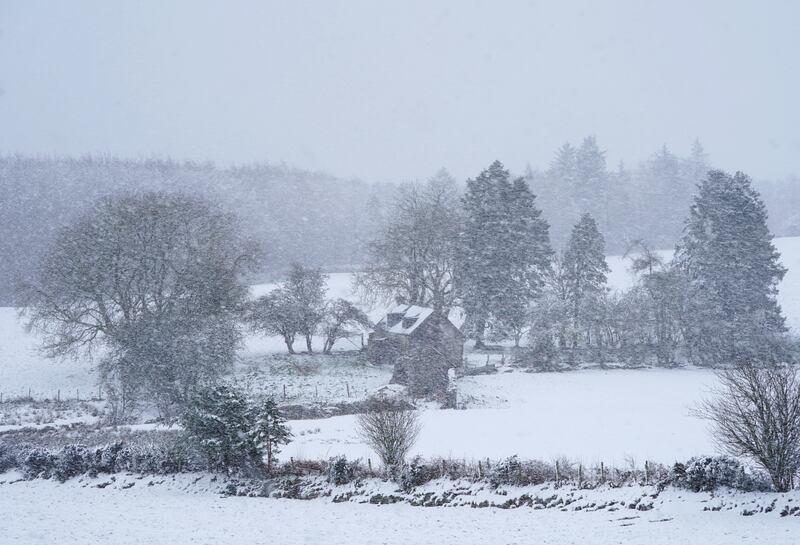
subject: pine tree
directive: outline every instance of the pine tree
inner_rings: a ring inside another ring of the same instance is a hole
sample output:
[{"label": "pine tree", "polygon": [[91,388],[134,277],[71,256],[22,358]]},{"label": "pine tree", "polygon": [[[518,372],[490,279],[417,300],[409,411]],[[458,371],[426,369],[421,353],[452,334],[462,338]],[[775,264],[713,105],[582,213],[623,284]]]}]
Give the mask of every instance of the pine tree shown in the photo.
[{"label": "pine tree", "polygon": [[551,177],[559,179],[566,185],[573,186],[577,176],[576,169],[576,150],[568,141],[559,147],[549,169],[548,173]]},{"label": "pine tree", "polygon": [[[566,242],[570,228],[579,216],[579,210],[578,203],[574,200],[577,175],[576,168],[576,149],[568,142],[559,147],[548,169],[543,176],[542,183],[537,185],[541,206],[546,212],[548,220],[551,226],[551,234],[555,246],[562,247]],[[533,179],[529,178],[529,184]]]},{"label": "pine tree", "polygon": [[577,345],[579,328],[585,325],[584,315],[588,305],[597,301],[606,291],[607,274],[610,270],[605,259],[605,243],[594,219],[590,214],[583,214],[573,229],[568,245],[562,260],[562,267],[573,326],[573,348]]},{"label": "pine tree", "polygon": [[685,333],[693,360],[707,364],[722,364],[773,361],[782,359],[780,336],[786,329],[776,298],[778,284],[787,270],[779,263],[779,255],[772,243],[772,236],[767,226],[767,211],[749,177],[739,171],[733,176],[714,169],[700,185],[692,206],[683,237],[676,250],[676,262],[689,279]]},{"label": "pine tree", "polygon": [[553,254],[549,239],[549,226],[536,206],[536,199],[524,178],[517,178],[513,183],[506,200],[508,208],[509,225],[505,247],[508,251],[507,261],[510,273],[506,280],[502,307],[497,316],[498,328],[503,338],[512,337],[517,346],[529,321],[529,304],[540,295],[545,282],[545,276],[550,266],[550,260]]},{"label": "pine tree", "polygon": [[503,217],[502,208],[501,185],[508,185],[509,174],[498,160],[476,178],[467,180],[467,190],[463,198],[463,206],[465,214],[464,226],[459,247],[459,275],[462,303],[467,316],[467,327],[476,341],[476,348],[482,347],[487,323],[493,312],[501,307],[503,266],[502,259],[502,225]]},{"label": "pine tree", "polygon": [[255,446],[259,452],[265,453],[267,461],[267,471],[271,472],[275,455],[280,452],[280,446],[290,443],[292,435],[286,423],[286,419],[279,409],[273,398],[267,398],[254,408],[252,416],[252,426],[250,433]]},{"label": "pine tree", "polygon": [[582,142],[575,155],[576,186],[574,187],[576,200],[580,203],[580,210],[584,213],[593,213],[599,217],[604,224],[606,223],[607,207],[608,173],[606,167],[604,152],[600,151],[594,136],[587,136]]},{"label": "pine tree", "polygon": [[187,434],[188,439],[196,443],[204,453],[211,469],[215,470],[230,471],[252,468],[253,464],[258,465],[258,451],[251,439],[251,424],[247,399],[242,392],[224,385],[220,385],[203,389],[197,393],[182,417],[182,425]]},{"label": "pine tree", "polygon": [[541,289],[551,253],[548,235],[548,226],[535,205],[535,199],[523,178],[510,182],[510,175],[497,160],[476,178],[467,181],[468,188],[463,200],[465,217],[460,246],[459,267],[463,306],[467,313],[469,328],[476,341],[476,347],[482,347],[487,325],[494,321],[498,331],[511,324],[520,325],[519,316]]}]

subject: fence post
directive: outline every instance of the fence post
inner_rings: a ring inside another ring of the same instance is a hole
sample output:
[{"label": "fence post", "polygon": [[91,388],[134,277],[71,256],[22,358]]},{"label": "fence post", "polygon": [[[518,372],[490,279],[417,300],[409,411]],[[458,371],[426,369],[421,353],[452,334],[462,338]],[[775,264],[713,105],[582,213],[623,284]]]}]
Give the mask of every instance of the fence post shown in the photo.
[{"label": "fence post", "polygon": [[76,400],[79,401],[80,401],[79,390],[80,389],[76,389]]},{"label": "fence post", "polygon": [[604,464],[601,460],[600,466],[601,476],[601,483],[605,483],[605,471]]},{"label": "fence post", "polygon": [[347,397],[350,398],[350,391],[349,384],[347,381],[346,384]]},{"label": "fence post", "polygon": [[287,399],[286,398],[286,386],[284,383],[283,388],[283,400]]},{"label": "fence post", "polygon": [[649,477],[649,464],[647,460],[645,460],[645,484],[648,485],[649,485],[650,478]]},{"label": "fence post", "polygon": [[557,459],[555,463],[556,481],[557,483],[560,482],[560,472],[559,463]]},{"label": "fence post", "polygon": [[60,389],[58,389],[57,392],[57,402],[60,402]]},{"label": "fence post", "polygon": [[28,392],[28,397],[29,401],[32,401],[31,390],[30,386]]},{"label": "fence post", "polygon": [[578,488],[582,488],[583,478],[583,471],[582,464],[583,463],[579,464],[578,479]]}]

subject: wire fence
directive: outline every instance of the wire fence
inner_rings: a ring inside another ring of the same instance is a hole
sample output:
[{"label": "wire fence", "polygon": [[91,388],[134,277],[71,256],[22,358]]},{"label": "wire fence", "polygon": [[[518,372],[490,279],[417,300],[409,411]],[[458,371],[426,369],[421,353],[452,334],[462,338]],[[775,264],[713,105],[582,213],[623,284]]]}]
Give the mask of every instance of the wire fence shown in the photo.
[{"label": "wire fence", "polygon": [[0,391],[0,404],[6,403],[41,402],[55,402],[55,403],[72,401],[83,402],[97,402],[106,400],[103,396],[102,387],[98,386],[96,390],[80,389],[64,389],[56,388],[55,390],[43,391],[34,390],[30,387],[16,394]]}]

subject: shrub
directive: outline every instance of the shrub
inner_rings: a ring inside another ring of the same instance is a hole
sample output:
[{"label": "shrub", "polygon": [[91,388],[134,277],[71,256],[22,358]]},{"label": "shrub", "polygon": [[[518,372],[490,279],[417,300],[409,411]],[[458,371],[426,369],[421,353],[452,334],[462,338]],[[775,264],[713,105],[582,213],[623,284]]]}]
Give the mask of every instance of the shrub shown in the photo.
[{"label": "shrub", "polygon": [[336,485],[343,485],[352,482],[355,478],[360,468],[357,461],[348,461],[344,455],[330,460],[328,467],[327,475],[328,481]]},{"label": "shrub", "polygon": [[516,454],[500,462],[493,467],[489,475],[489,482],[493,487],[497,487],[501,485],[518,485],[522,484],[522,466]]},{"label": "shrub", "polygon": [[758,491],[769,490],[770,486],[768,478],[762,474],[749,472],[738,460],[727,456],[717,457],[698,457],[692,458],[686,463],[675,463],[671,475],[671,481],[675,486],[688,489],[695,492],[708,491],[713,491],[721,487],[726,487],[746,491]]},{"label": "shrub", "polygon": [[117,461],[119,454],[123,448],[123,444],[120,440],[111,444],[106,445],[95,450],[93,461],[89,468],[89,472],[94,475],[101,473],[115,473],[117,469]]},{"label": "shrub", "polygon": [[24,460],[22,468],[23,474],[26,479],[45,478],[50,478],[55,467],[56,457],[49,452],[41,449],[35,449],[30,451]]},{"label": "shrub", "polygon": [[786,365],[772,365],[760,367],[750,363],[737,365],[718,374],[720,385],[716,398],[705,402],[698,409],[698,414],[714,423],[714,436],[730,455],[746,456],[757,463],[770,474],[773,486],[777,491],[784,492],[792,489],[800,469],[800,373],[796,368]]},{"label": "shrub", "polygon": [[416,441],[421,430],[421,425],[415,411],[377,410],[359,415],[357,419],[358,432],[363,441],[374,450],[387,468],[397,468],[403,461],[408,452]]},{"label": "shrub", "polygon": [[86,448],[80,445],[65,445],[62,449],[55,457],[53,471],[53,475],[59,482],[64,482],[68,479],[82,474],[87,471],[90,454]]},{"label": "shrub", "polygon": [[408,491],[442,476],[440,469],[444,464],[427,463],[419,456],[415,456],[408,464],[404,465],[402,472],[400,474],[399,483],[404,491]]},{"label": "shrub", "polygon": [[18,462],[17,458],[13,452],[8,448],[3,445],[0,445],[0,474],[10,470],[14,469],[18,466]]}]

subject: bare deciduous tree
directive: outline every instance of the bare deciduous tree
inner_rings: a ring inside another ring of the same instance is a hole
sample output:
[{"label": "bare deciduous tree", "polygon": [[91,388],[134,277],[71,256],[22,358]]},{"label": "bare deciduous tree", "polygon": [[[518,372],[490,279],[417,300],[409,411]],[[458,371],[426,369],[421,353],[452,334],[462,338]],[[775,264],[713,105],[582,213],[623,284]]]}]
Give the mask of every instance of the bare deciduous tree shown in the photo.
[{"label": "bare deciduous tree", "polygon": [[367,328],[371,326],[369,319],[365,313],[357,307],[348,301],[340,298],[328,303],[322,325],[322,332],[325,338],[323,353],[330,354],[336,341],[346,337],[352,333],[351,329],[363,328]]},{"label": "bare deciduous tree", "polygon": [[132,407],[137,397],[148,395],[156,399],[161,409],[180,402],[201,382],[213,379],[232,363],[240,336],[235,322],[247,291],[241,276],[253,256],[253,247],[241,238],[236,218],[218,210],[212,203],[188,195],[150,192],[104,198],[60,232],[40,264],[36,280],[22,288],[29,325],[43,334],[45,351],[51,356],[81,355],[96,347],[105,349],[98,370],[111,395],[122,394],[118,406]]},{"label": "bare deciduous tree", "polygon": [[391,211],[390,217],[382,231],[369,247],[368,261],[363,272],[356,276],[356,286],[366,300],[384,300],[393,299],[401,303],[430,306],[445,316],[456,301],[456,292],[454,284],[455,266],[455,254],[459,225],[458,191],[453,180],[446,171],[442,171],[422,186],[411,184],[402,186]]},{"label": "bare deciduous tree", "polygon": [[361,439],[377,453],[384,465],[388,468],[393,468],[402,463],[409,451],[415,443],[421,430],[421,425],[415,411],[380,409],[361,414],[357,419],[357,430]]},{"label": "bare deciduous tree", "polygon": [[285,342],[289,354],[295,354],[294,343],[297,334],[302,327],[301,323],[303,318],[296,302],[286,288],[278,288],[260,297],[255,301],[251,303],[247,319],[254,331],[261,331],[271,335],[281,336]]},{"label": "bare deciduous tree", "polygon": [[750,457],[768,472],[776,490],[783,492],[792,489],[800,467],[800,381],[796,368],[787,365],[760,367],[749,365],[739,365],[733,368],[722,371],[718,374],[721,384],[715,399],[705,401],[697,410],[698,415],[714,423],[714,436],[719,445],[733,455]]},{"label": "bare deciduous tree", "polygon": [[296,306],[299,320],[298,327],[298,332],[304,336],[308,353],[313,353],[312,339],[324,317],[325,305],[325,294],[327,290],[327,284],[328,276],[322,273],[320,268],[308,268],[294,262],[291,267],[288,280],[284,283],[284,287],[291,296]]}]

